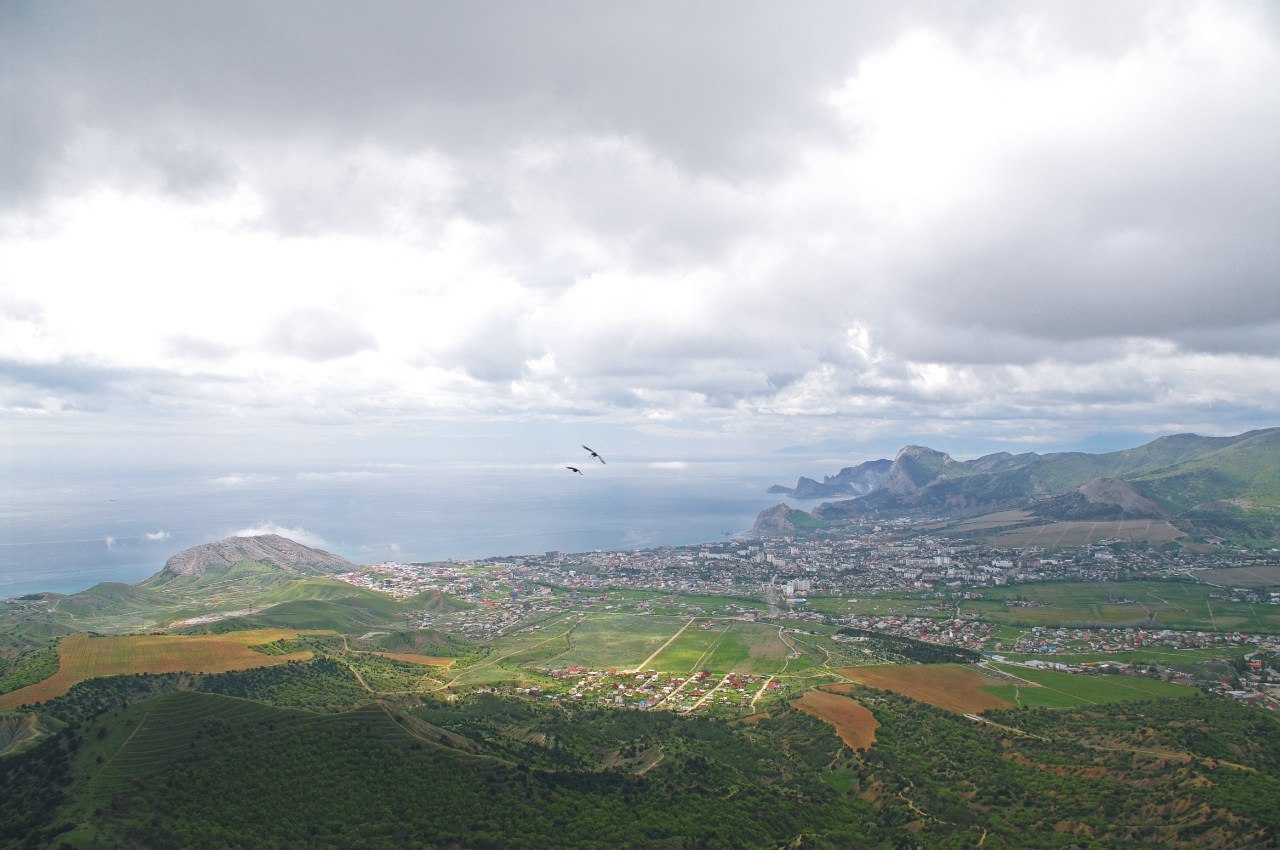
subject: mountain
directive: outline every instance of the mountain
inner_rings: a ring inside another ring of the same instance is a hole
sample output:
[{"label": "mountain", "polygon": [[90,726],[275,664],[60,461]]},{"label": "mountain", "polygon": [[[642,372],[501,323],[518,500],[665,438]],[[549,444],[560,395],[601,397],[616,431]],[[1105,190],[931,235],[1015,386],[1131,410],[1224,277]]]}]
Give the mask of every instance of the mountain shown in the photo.
[{"label": "mountain", "polygon": [[179,578],[203,577],[207,574],[223,573],[245,561],[272,565],[284,571],[301,575],[330,575],[354,570],[354,565],[345,559],[324,551],[305,546],[282,536],[268,534],[249,537],[229,537],[213,543],[199,545],[182,551],[171,557],[162,570],[141,584],[148,587],[160,586]]},{"label": "mountain", "polygon": [[893,462],[887,459],[862,462],[856,466],[843,468],[835,476],[825,476],[822,483],[808,477],[800,477],[795,488],[788,488],[782,485],[773,485],[767,490],[771,493],[783,493],[797,499],[806,499],[829,498],[843,496],[860,496],[871,492],[881,485],[889,473]]},{"label": "mountain", "polygon": [[943,452],[914,444],[901,449],[876,487],[854,498],[825,502],[812,511],[813,516],[824,521],[893,517],[963,517],[1010,509],[1027,509],[1045,520],[1163,518],[1186,530],[1196,529],[1226,536],[1261,539],[1274,537],[1280,513],[1280,427],[1228,437],[1205,437],[1193,434],[1169,435],[1133,449],[1097,454],[1079,452],[996,454],[959,462]]}]

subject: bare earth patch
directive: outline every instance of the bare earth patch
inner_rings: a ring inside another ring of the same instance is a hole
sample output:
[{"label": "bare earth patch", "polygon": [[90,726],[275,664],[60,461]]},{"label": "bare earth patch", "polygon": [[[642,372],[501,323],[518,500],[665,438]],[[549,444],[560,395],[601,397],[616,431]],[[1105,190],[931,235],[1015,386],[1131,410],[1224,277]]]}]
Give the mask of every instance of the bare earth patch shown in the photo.
[{"label": "bare earth patch", "polygon": [[807,691],[799,700],[791,702],[793,707],[818,718],[832,725],[843,742],[855,752],[870,747],[874,742],[878,723],[870,711],[860,703],[850,697],[819,690]]},{"label": "bare earth patch", "polygon": [[[1012,707],[1012,703],[986,691],[981,687],[1002,683],[996,679],[969,667],[951,664],[921,664],[917,665],[888,665],[841,669],[841,674],[854,681],[870,687],[892,691],[946,709],[962,713],[977,713],[990,709]],[[837,690],[841,686],[830,686],[829,690]]]}]

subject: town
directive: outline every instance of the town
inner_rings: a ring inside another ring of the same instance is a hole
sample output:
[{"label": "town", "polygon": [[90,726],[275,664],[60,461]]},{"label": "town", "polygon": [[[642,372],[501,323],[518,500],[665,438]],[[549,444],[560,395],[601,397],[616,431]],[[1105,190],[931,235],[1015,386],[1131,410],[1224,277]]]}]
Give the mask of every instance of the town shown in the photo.
[{"label": "town", "polygon": [[[833,639],[851,641],[856,633],[882,635],[975,652],[989,660],[1089,674],[1118,672],[1195,685],[1280,710],[1280,638],[1266,630],[1185,628],[1162,624],[1149,606],[1125,591],[1125,581],[1177,582],[1206,589],[1208,599],[1266,609],[1280,603],[1280,593],[1267,588],[1222,586],[1199,576],[1221,576],[1246,567],[1275,569],[1277,554],[1226,550],[1200,554],[1156,549],[1118,540],[1068,550],[1003,549],[927,535],[904,539],[900,527],[886,526],[838,539],[739,539],[679,547],[516,556],[425,564],[381,563],[339,576],[347,582],[406,598],[434,589],[469,604],[464,610],[428,610],[414,613],[413,625],[451,630],[481,643],[535,629],[541,618],[572,612],[658,614],[844,628]],[[780,682],[655,671],[570,669],[548,671],[557,681],[573,685],[549,689],[548,698],[591,701],[619,706],[687,711],[723,704],[751,703]],[[1113,627],[1062,623],[1017,626],[1005,624],[1052,610],[1033,589],[1113,582],[1117,590],[1103,595],[1107,605],[1132,611],[1139,623]]]}]

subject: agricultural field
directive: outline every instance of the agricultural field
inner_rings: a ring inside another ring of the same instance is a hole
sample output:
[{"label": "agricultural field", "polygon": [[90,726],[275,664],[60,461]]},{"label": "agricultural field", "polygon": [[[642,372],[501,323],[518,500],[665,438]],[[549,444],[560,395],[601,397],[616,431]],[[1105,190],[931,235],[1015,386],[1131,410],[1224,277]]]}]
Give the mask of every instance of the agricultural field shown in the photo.
[{"label": "agricultural field", "polygon": [[1194,576],[1207,583],[1227,587],[1280,589],[1280,566],[1257,566],[1193,571]]},{"label": "agricultural field", "polygon": [[1036,516],[1028,511],[1024,510],[1010,510],[968,518],[953,522],[939,522],[927,527],[939,534],[963,534],[1018,525],[1037,520]]},{"label": "agricultural field", "polygon": [[1013,665],[991,664],[994,668],[1031,684],[1012,683],[988,686],[983,689],[1008,702],[1035,708],[1070,708],[1131,700],[1196,696],[1200,692],[1192,687],[1145,678],[1118,674],[1085,675],[1052,670],[1032,669]]},{"label": "agricultural field", "polygon": [[832,725],[841,739],[854,752],[870,748],[875,743],[875,734],[878,724],[872,713],[859,702],[849,697],[821,690],[812,690],[805,693],[799,700],[793,701],[791,705]]},{"label": "agricultural field", "polygon": [[954,610],[950,608],[944,611],[934,609],[942,603],[937,595],[930,591],[876,591],[854,596],[822,597],[810,596],[806,605],[807,609],[834,616],[856,615],[861,616],[916,616],[937,618],[954,616]]},{"label": "agricultural field", "polygon": [[[976,713],[990,709],[1011,707],[1014,703],[1010,700],[992,693],[988,688],[1000,684],[1001,679],[972,667],[950,664],[920,664],[916,665],[890,665],[843,669],[839,672],[849,679],[861,685],[897,693],[946,709],[962,713]],[[847,692],[848,686],[833,685],[826,689],[836,693]]]},{"label": "agricultural field", "polygon": [[1043,653],[1001,653],[1002,657],[1015,661],[1036,660],[1069,664],[1102,663],[1116,663],[1140,665],[1147,664],[1157,664],[1175,667],[1195,665],[1200,662],[1212,660],[1225,660],[1245,654],[1248,650],[1240,647],[1175,648],[1171,647],[1145,647],[1140,649],[1105,653],[1084,651],[1047,654]]},{"label": "agricultural field", "polygon": [[1184,533],[1163,520],[1132,519],[1112,521],[1066,521],[1015,529],[995,535],[988,540],[989,545],[999,548],[1012,548],[1032,546],[1048,548],[1060,548],[1086,546],[1105,540],[1118,538],[1132,541],[1146,540],[1156,546],[1182,537]]},{"label": "agricultural field", "polygon": [[310,659],[312,653],[308,651],[271,656],[253,651],[252,646],[298,637],[298,630],[266,629],[210,635],[139,635],[95,637],[80,633],[67,636],[58,645],[60,664],[57,673],[43,681],[0,696],[0,709],[10,709],[22,705],[51,699],[64,693],[74,684],[92,677],[142,673],[217,673],[283,664],[289,661]]},{"label": "agricultural field", "polygon": [[590,668],[607,668],[630,669],[651,665],[649,658],[691,621],[687,618],[614,614],[589,614],[581,619],[568,636],[568,647],[561,652],[540,662],[546,666],[554,667],[574,665]]},{"label": "agricultural field", "polygon": [[[991,622],[1026,625],[1168,628],[1224,632],[1236,631],[1280,633],[1280,606],[1211,600],[1209,594],[1221,592],[1209,586],[1182,582],[1106,582],[1102,583],[1057,583],[1025,584],[983,590],[984,598],[960,602],[960,610]],[[1044,603],[1036,606],[1012,607],[1002,604],[1005,599]]]}]

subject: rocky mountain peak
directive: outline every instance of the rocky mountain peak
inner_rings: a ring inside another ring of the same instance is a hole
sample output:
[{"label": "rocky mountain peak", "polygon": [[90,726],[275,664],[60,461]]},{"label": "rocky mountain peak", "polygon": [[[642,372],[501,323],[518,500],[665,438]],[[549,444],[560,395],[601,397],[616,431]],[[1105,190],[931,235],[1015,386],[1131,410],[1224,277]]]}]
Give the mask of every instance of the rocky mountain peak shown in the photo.
[{"label": "rocky mountain peak", "polygon": [[162,583],[181,576],[199,576],[211,571],[221,571],[243,561],[255,561],[273,565],[283,570],[304,575],[320,575],[344,572],[354,568],[353,564],[343,558],[324,551],[305,546],[281,535],[267,534],[247,537],[231,537],[186,549],[171,557],[161,572],[149,579],[148,583]]}]

